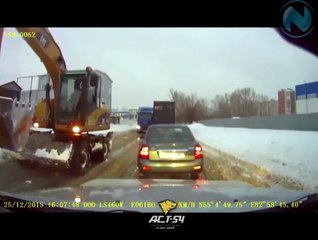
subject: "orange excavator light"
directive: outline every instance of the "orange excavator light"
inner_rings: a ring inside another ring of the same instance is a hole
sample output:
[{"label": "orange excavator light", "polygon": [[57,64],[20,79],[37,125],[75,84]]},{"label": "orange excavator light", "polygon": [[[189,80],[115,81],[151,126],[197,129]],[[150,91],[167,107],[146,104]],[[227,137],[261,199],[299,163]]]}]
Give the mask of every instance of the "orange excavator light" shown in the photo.
[{"label": "orange excavator light", "polygon": [[74,126],[72,129],[73,133],[79,133],[80,132],[80,128],[78,126]]}]

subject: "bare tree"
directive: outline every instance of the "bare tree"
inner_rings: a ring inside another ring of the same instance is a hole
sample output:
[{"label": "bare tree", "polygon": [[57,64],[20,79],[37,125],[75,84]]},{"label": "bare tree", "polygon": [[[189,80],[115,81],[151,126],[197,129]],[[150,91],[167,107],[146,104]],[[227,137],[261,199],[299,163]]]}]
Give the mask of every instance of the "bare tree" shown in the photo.
[{"label": "bare tree", "polygon": [[175,102],[176,120],[177,122],[190,123],[204,119],[208,114],[207,114],[209,111],[209,107],[206,100],[201,98],[202,99],[198,99],[195,94],[187,95],[183,93],[176,90],[170,89],[170,99]]},{"label": "bare tree", "polygon": [[269,98],[267,96],[259,94],[258,93],[256,97],[257,105],[257,115],[260,116],[268,116],[270,111],[269,112],[270,105]]},{"label": "bare tree", "polygon": [[[235,116],[245,117],[248,116],[256,116],[262,114],[267,111],[265,108],[268,101],[268,97],[261,95],[255,93],[254,89],[247,87],[248,88],[237,89],[230,94],[226,93],[223,95],[218,95],[211,101],[212,105],[211,109],[207,100],[202,98],[198,98],[195,94],[187,95],[184,93],[176,90],[170,89],[169,93],[171,101],[175,101],[176,111],[176,122],[190,123],[199,121],[203,119],[212,118],[227,118]],[[265,110],[262,110],[263,107]]]},{"label": "bare tree", "polygon": [[227,94],[223,95],[219,95],[215,96],[214,100],[212,100],[212,104],[214,105],[215,113],[216,117],[225,118],[230,117],[231,115],[230,100],[230,96]]},{"label": "bare tree", "polygon": [[237,89],[233,92],[232,93],[230,98],[231,106],[231,115],[234,116],[239,116],[243,117],[248,116],[256,116],[257,114],[257,100],[255,91],[251,88],[245,88],[241,89]]}]

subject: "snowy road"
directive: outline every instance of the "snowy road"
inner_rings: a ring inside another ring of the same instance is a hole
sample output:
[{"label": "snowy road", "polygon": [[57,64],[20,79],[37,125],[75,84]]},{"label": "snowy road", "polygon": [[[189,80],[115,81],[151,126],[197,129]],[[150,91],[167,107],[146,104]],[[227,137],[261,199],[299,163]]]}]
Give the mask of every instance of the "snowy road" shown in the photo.
[{"label": "snowy road", "polygon": [[[267,187],[278,185],[293,189],[318,191],[318,177],[317,165],[314,160],[318,154],[313,146],[318,136],[318,133],[312,132],[282,131],[238,129],[207,127],[200,124],[194,124],[189,126],[196,137],[203,145],[205,156],[205,168],[199,179],[214,180],[243,180],[256,186]],[[112,126],[115,132],[113,144],[113,149],[108,161],[96,165],[84,176],[76,178],[69,176],[67,172],[58,169],[38,167],[34,169],[23,168],[13,159],[8,158],[6,153],[2,153],[0,165],[0,189],[11,192],[30,191],[37,189],[73,186],[78,186],[87,181],[100,178],[138,178],[136,159],[138,147],[137,136],[134,123]],[[189,176],[165,175],[153,177],[164,178],[184,178]],[[301,146],[297,148],[297,144]]]}]

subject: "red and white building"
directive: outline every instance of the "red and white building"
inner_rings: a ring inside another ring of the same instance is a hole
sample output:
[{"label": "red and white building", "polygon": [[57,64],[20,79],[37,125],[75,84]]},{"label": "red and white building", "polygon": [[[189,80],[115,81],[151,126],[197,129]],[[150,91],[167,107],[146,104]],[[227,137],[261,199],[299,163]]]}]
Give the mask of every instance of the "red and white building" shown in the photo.
[{"label": "red and white building", "polygon": [[283,89],[278,92],[278,111],[279,115],[290,114],[294,114],[296,111],[296,103],[295,92],[293,89],[287,88],[289,89]]}]

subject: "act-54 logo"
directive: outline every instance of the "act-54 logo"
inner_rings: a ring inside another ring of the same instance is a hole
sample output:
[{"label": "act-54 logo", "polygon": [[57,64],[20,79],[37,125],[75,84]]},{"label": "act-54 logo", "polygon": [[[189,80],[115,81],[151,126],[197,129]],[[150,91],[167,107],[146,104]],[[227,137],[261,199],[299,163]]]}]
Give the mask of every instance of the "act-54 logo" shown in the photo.
[{"label": "act-54 logo", "polygon": [[295,0],[289,2],[284,5],[281,9],[280,15],[281,19],[280,25],[283,32],[290,37],[296,38],[300,38],[305,36],[311,32],[313,28],[314,22],[314,12],[311,6],[307,3],[303,1],[299,0]]},{"label": "act-54 logo", "polygon": [[171,200],[167,200],[169,199],[165,200],[157,203],[159,203],[159,205],[164,213],[165,214],[169,213],[171,210],[176,208],[177,204],[177,203]]},{"label": "act-54 logo", "polygon": [[176,202],[172,200],[167,199],[162,201],[158,202],[159,205],[164,214],[165,215],[153,215],[148,222],[150,224],[158,229],[173,229],[178,226],[181,226],[182,223],[184,223],[185,217],[184,215],[168,215],[169,212],[177,207],[177,203]]}]

